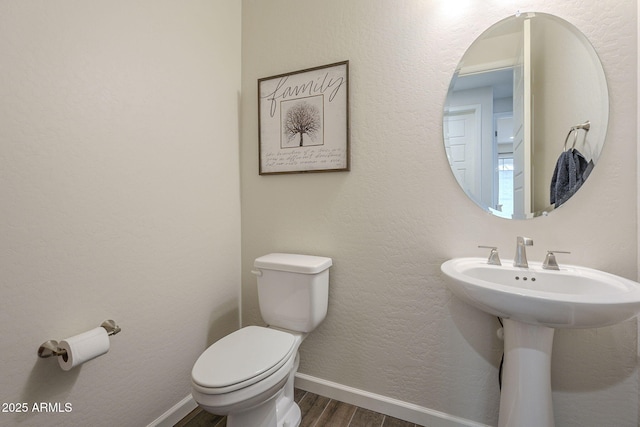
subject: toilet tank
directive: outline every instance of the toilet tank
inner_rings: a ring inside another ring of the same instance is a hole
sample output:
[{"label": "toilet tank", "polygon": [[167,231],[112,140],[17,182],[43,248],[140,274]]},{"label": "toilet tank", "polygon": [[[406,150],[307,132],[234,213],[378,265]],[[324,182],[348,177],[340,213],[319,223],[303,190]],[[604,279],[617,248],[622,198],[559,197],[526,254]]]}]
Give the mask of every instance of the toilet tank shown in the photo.
[{"label": "toilet tank", "polygon": [[253,272],[257,277],[257,283],[259,303],[262,318],[268,325],[299,332],[309,332],[316,328],[324,319],[326,315],[328,302],[329,268],[332,264],[332,258],[295,254],[273,253],[255,259]]}]

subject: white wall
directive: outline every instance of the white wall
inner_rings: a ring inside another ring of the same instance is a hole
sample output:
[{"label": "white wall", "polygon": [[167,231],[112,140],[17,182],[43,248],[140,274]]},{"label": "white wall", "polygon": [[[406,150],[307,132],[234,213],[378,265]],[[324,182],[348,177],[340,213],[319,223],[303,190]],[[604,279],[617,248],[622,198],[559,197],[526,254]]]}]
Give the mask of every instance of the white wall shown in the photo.
[{"label": "white wall", "polygon": [[[71,403],[72,413],[0,413],[0,425],[41,426],[141,426],[149,423],[189,393],[192,364],[208,344],[238,327],[238,293],[240,278],[240,219],[238,143],[238,103],[240,83],[240,1],[83,1],[0,1],[0,341],[3,352],[0,368],[0,403]],[[91,329],[110,317],[122,326],[122,332],[111,339],[111,349],[106,355],[68,372],[61,371],[55,359],[39,359],[36,354],[39,344],[49,339],[60,339]]]},{"label": "white wall", "polygon": [[[578,195],[549,217],[526,221],[508,221],[485,214],[466,198],[449,170],[442,145],[442,106],[453,70],[468,45],[491,24],[517,11],[512,1],[503,0],[478,1],[306,0],[243,0],[242,132],[241,136],[243,323],[260,323],[254,277],[248,273],[255,257],[273,251],[290,251],[332,256],[329,317],[303,344],[300,372],[495,426],[498,403],[497,371],[502,346],[495,336],[497,321],[453,298],[446,288],[438,266],[452,256],[483,255],[477,244],[498,244],[505,260],[513,256],[516,234],[535,239],[528,258],[540,261],[548,248],[573,251],[559,261],[587,265],[635,279],[637,270],[636,89],[637,50],[636,1],[623,0],[608,8],[595,0],[580,3],[540,0],[520,2],[516,8],[557,14],[583,31],[599,52],[607,75],[611,105],[608,139],[598,165]],[[349,59],[352,167],[351,172],[300,175],[258,176],[256,79]],[[617,326],[593,330],[557,331],[552,369],[557,426],[638,425],[637,323],[632,321]]]},{"label": "white wall", "polygon": [[532,72],[534,76],[533,95],[533,115],[540,126],[534,133],[535,176],[533,194],[535,211],[541,211],[549,207],[549,189],[557,159],[563,149],[563,143],[571,126],[590,120],[591,126],[589,132],[580,131],[576,142],[573,134],[567,143],[568,148],[575,146],[588,161],[593,160],[596,165],[602,148],[600,141],[605,140],[608,109],[605,78],[599,70],[600,65],[590,52],[591,47],[584,43],[582,38],[555,22],[533,20],[532,22],[532,56],[544,56],[548,61],[534,59]]}]

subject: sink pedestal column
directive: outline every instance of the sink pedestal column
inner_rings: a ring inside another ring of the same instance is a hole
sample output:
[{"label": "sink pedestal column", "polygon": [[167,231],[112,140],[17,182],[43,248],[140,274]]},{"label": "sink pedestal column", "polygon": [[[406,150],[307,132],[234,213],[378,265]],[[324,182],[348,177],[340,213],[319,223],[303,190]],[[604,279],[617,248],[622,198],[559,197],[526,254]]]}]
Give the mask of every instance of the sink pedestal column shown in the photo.
[{"label": "sink pedestal column", "polygon": [[505,351],[503,369],[499,417],[499,427],[554,427],[554,422],[551,386],[551,357],[554,329],[549,327],[532,325],[523,323],[509,319],[503,319]]}]

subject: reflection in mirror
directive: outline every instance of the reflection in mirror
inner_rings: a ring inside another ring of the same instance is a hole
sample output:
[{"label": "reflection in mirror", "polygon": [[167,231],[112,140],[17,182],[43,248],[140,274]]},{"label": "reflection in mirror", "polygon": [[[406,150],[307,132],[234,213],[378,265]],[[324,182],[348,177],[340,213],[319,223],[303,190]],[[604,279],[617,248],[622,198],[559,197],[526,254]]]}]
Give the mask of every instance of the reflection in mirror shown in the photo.
[{"label": "reflection in mirror", "polygon": [[467,50],[454,73],[444,107],[443,129],[445,150],[452,170],[458,182],[470,198],[485,210],[504,218],[524,219],[547,214],[567,201],[581,186],[596,164],[604,143],[608,119],[608,93],[604,72],[596,52],[584,35],[571,24],[555,16],[538,13],[528,13],[508,18],[489,28]]}]

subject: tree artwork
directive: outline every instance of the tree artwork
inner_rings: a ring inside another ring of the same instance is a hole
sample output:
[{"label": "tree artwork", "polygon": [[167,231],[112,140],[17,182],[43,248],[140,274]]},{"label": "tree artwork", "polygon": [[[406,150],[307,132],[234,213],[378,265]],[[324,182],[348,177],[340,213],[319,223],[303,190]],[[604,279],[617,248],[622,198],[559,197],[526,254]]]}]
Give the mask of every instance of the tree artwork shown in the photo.
[{"label": "tree artwork", "polygon": [[304,137],[305,133],[314,142],[321,128],[322,124],[320,111],[318,107],[305,101],[297,103],[286,112],[284,127],[284,134],[289,142],[293,141],[299,134],[299,145],[301,148],[304,144]]},{"label": "tree artwork", "polygon": [[259,165],[258,173],[262,175],[311,172],[349,171],[349,141],[348,61],[340,62],[258,79],[258,116],[259,138],[258,143]]}]

